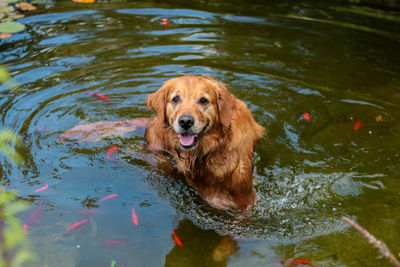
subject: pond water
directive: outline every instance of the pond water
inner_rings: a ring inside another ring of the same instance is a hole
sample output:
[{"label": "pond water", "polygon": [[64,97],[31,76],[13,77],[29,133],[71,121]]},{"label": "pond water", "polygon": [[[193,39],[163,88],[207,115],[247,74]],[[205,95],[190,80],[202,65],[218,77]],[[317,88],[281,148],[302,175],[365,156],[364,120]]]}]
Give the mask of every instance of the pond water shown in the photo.
[{"label": "pond water", "polygon": [[[19,218],[25,223],[39,207],[40,217],[29,227],[27,235],[37,256],[28,266],[109,266],[114,259],[117,266],[281,266],[280,261],[295,259],[311,260],[314,266],[391,266],[361,235],[340,219],[348,215],[388,245],[394,253],[400,252],[400,141],[400,5],[393,1],[267,1],[172,1],[110,2],[104,1],[90,5],[68,2],[42,2],[36,11],[17,21],[27,25],[27,30],[0,42],[0,64],[6,65],[12,75],[21,85],[20,91],[12,92],[5,86],[0,87],[0,106],[1,126],[10,128],[23,137],[24,166],[19,167],[1,156],[1,183],[32,204]],[[58,136],[83,121],[119,120],[154,115],[144,105],[148,94],[156,90],[168,79],[187,74],[209,75],[225,83],[231,92],[246,103],[257,121],[268,129],[268,136],[258,144],[255,156],[255,187],[259,201],[246,215],[212,209],[178,174],[166,175],[143,160],[143,131],[92,143],[74,142],[56,143]],[[110,102],[95,98],[87,92],[96,92],[110,97]],[[112,146],[120,147],[109,161],[105,153]],[[67,233],[66,228],[88,218],[88,222]],[[172,230],[184,242],[181,248],[174,241]],[[139,224],[132,224],[132,207],[136,212]],[[33,192],[45,184],[50,185],[46,191]],[[102,198],[111,194],[119,196],[101,202]],[[163,25],[163,18],[168,18],[168,28]],[[310,120],[304,119],[304,111],[310,115]]]}]

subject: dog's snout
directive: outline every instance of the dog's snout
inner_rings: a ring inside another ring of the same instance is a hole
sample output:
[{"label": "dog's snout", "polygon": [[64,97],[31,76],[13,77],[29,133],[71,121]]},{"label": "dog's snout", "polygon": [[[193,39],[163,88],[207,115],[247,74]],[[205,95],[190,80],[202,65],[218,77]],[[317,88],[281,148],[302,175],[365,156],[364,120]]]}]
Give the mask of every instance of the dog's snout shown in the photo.
[{"label": "dog's snout", "polygon": [[182,115],[179,119],[179,123],[180,127],[181,127],[186,130],[187,130],[191,127],[192,127],[194,123],[194,119],[193,116],[187,115]]}]

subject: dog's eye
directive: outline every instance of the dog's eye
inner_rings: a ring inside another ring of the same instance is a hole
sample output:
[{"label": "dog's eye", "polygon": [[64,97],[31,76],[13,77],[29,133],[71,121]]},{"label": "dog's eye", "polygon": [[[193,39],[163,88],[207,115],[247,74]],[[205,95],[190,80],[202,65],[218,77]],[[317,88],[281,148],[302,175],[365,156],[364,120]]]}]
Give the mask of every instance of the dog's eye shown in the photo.
[{"label": "dog's eye", "polygon": [[172,103],[176,104],[180,101],[180,97],[178,95],[174,97],[171,101]]},{"label": "dog's eye", "polygon": [[206,98],[202,97],[199,101],[199,103],[203,105],[207,105],[209,102]]}]

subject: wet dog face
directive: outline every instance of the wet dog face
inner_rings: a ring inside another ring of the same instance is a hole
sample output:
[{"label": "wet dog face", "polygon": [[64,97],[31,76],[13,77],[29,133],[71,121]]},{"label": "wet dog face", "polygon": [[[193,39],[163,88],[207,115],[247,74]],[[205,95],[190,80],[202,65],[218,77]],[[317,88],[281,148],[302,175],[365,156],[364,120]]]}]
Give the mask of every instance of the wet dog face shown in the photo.
[{"label": "wet dog face", "polygon": [[175,139],[181,149],[186,150],[192,150],[197,147],[201,138],[209,133],[214,126],[220,126],[219,130],[230,127],[236,101],[233,95],[229,93],[223,84],[207,77],[191,75],[192,76],[184,76],[166,81],[160,89],[149,95],[147,103],[148,107],[156,111],[158,120],[163,122],[165,128],[171,128],[176,135]]},{"label": "wet dog face", "polygon": [[212,83],[196,77],[185,77],[174,82],[173,86],[171,86],[166,98],[166,117],[169,124],[177,134],[179,141],[179,146],[185,150],[191,150],[195,148],[200,140],[214,124],[217,111],[216,91]]},{"label": "wet dog face", "polygon": [[232,112],[230,110],[229,105],[223,104],[233,101],[224,101],[224,99],[231,99],[230,95],[224,86],[220,83],[210,78],[199,76],[184,76],[166,81],[162,87],[148,97],[147,106],[156,111],[158,119],[163,121],[166,127],[170,127],[176,135],[176,141],[181,149],[186,150],[192,150],[197,147],[201,138],[209,132],[215,124],[221,123],[225,123],[229,124]]}]

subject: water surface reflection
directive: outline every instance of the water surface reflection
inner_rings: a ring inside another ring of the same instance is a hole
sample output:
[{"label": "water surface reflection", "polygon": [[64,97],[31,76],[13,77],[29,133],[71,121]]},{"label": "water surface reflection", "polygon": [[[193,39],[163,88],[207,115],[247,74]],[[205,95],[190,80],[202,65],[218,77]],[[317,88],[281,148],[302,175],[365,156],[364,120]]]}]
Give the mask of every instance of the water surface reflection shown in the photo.
[{"label": "water surface reflection", "polygon": [[[399,6],[394,1],[335,1],[317,3],[313,1],[289,2],[185,2],[135,3],[115,2],[80,5],[68,2],[57,2],[39,7],[38,13],[19,20],[28,25],[27,31],[1,43],[0,62],[6,64],[23,89],[12,94],[5,86],[0,87],[1,126],[11,128],[24,137],[26,164],[20,169],[1,157],[1,181],[33,203],[31,209],[20,216],[23,222],[39,204],[43,203],[42,217],[28,234],[40,259],[32,265],[85,266],[109,265],[112,259],[125,266],[196,265],[206,262],[212,266],[275,265],[281,260],[300,257],[310,259],[317,265],[374,266],[387,264],[366,241],[340,221],[342,215],[351,216],[391,247],[396,248],[399,238],[397,228],[400,185],[397,178],[399,171],[400,101]],[[59,134],[83,121],[119,120],[153,115],[144,105],[148,94],[156,90],[165,80],[184,74],[210,75],[226,84],[237,97],[245,101],[259,123],[268,129],[268,137],[258,145],[255,158],[255,185],[259,203],[247,214],[217,211],[208,206],[176,173],[166,174],[146,162],[147,153],[143,148],[143,131],[94,143],[56,143]],[[106,150],[115,144],[120,147],[116,161],[106,160]],[[75,232],[65,233],[67,226],[89,217],[88,223]],[[175,245],[171,235],[173,227],[184,242],[183,248]],[[129,218],[132,206],[138,214],[139,226],[135,227]],[[109,96],[111,101],[100,101],[87,92],[96,92]],[[99,202],[103,197],[115,193],[120,196],[106,202]],[[221,243],[222,255],[217,262],[213,256]],[[45,183],[49,185],[48,191],[32,193]],[[170,21],[166,30],[161,22],[165,17]],[[358,120],[364,125],[356,130],[352,129]],[[304,119],[303,112],[310,114],[310,122]]]}]

